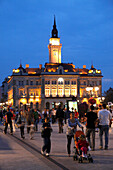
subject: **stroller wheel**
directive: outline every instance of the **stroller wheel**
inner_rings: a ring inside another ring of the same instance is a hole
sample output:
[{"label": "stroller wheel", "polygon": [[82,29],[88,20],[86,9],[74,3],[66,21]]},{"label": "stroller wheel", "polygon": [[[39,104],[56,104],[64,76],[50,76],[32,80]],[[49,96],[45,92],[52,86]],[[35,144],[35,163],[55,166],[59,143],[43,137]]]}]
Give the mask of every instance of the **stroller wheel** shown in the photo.
[{"label": "stroller wheel", "polygon": [[77,155],[74,155],[73,158],[74,162],[76,160],[78,160],[78,159]]},{"label": "stroller wheel", "polygon": [[90,158],[90,162],[93,163],[93,158]]},{"label": "stroller wheel", "polygon": [[91,156],[89,159],[89,163],[93,163],[93,158]]},{"label": "stroller wheel", "polygon": [[79,159],[79,163],[82,163],[83,161],[81,156]]}]

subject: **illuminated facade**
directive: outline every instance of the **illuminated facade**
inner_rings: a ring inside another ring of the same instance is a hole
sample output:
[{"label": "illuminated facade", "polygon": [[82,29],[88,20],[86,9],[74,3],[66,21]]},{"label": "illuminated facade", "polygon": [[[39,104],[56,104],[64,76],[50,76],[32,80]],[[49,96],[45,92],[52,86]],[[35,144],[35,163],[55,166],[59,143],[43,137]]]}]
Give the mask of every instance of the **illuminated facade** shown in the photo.
[{"label": "illuminated facade", "polygon": [[67,104],[67,100],[71,100],[73,96],[80,100],[81,102],[84,101],[88,101],[88,98],[92,96],[96,98],[98,105],[98,97],[101,96],[102,83],[102,75],[100,70],[95,69],[93,65],[92,64],[91,69],[86,69],[86,65],[83,65],[83,68],[76,68],[74,67],[76,66],[71,63],[62,63],[61,60],[61,50],[62,44],[60,44],[60,39],[58,36],[58,30],[57,32],[55,17],[54,19],[54,23],[52,33],[52,37],[50,38],[48,47],[49,51],[49,63],[45,63],[45,66],[39,65],[39,68],[29,68],[29,67],[28,63],[24,69],[21,64],[18,69],[13,69],[13,73],[11,77],[8,82],[8,103],[12,103],[15,107],[18,106],[20,107],[24,105],[26,106],[29,105],[33,108],[37,108],[41,110],[45,108],[49,108],[56,107],[60,102],[63,106]]}]

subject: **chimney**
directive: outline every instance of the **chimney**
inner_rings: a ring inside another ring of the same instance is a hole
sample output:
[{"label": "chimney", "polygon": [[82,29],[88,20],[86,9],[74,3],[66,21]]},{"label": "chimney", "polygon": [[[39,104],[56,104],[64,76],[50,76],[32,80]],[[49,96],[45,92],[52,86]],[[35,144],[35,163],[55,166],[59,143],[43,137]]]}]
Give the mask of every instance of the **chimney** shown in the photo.
[{"label": "chimney", "polygon": [[29,68],[29,64],[26,64],[26,68]]},{"label": "chimney", "polygon": [[86,69],[86,65],[83,65],[83,69]]},{"label": "chimney", "polygon": [[39,64],[39,68],[42,69],[42,64]]}]

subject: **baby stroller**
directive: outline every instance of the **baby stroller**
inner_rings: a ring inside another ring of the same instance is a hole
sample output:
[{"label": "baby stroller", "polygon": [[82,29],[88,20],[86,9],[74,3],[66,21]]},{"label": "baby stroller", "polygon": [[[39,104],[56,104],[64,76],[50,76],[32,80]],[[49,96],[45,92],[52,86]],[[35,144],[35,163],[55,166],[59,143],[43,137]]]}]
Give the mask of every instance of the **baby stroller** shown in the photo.
[{"label": "baby stroller", "polygon": [[76,160],[78,160],[79,163],[81,163],[85,160],[89,161],[89,162],[93,163],[93,159],[92,156],[88,153],[88,149],[87,151],[87,153],[84,158],[82,154],[81,155],[81,151],[78,147],[77,149],[77,144],[80,139],[80,138],[82,135],[85,136],[83,131],[79,131],[81,130],[77,131],[76,132],[74,136],[75,145],[74,149],[75,149],[74,153],[75,153],[73,157],[74,162]]}]

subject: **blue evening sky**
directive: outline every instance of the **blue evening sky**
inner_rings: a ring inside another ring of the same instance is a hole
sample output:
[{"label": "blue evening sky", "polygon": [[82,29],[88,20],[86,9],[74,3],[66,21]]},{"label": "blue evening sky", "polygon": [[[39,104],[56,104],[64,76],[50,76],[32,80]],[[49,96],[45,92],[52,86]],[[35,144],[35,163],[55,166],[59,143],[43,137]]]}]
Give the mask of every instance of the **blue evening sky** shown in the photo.
[{"label": "blue evening sky", "polygon": [[44,66],[45,62],[49,62],[48,43],[51,36],[51,32],[53,25],[54,15],[55,13],[57,28],[60,34],[58,34],[61,39],[62,46],[62,62],[69,62],[75,64],[75,67],[81,67],[85,64],[87,68],[90,68],[93,62],[94,67],[101,70],[103,74],[103,91],[108,89],[111,86],[113,89],[113,0],[59,0],[55,1],[51,0],[0,0],[0,86],[5,77],[12,74],[12,69],[18,68],[21,60],[23,67],[28,64],[32,67],[39,67],[40,63]]}]

